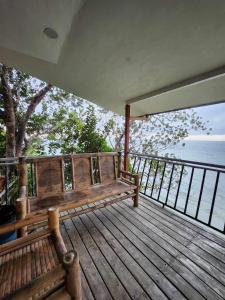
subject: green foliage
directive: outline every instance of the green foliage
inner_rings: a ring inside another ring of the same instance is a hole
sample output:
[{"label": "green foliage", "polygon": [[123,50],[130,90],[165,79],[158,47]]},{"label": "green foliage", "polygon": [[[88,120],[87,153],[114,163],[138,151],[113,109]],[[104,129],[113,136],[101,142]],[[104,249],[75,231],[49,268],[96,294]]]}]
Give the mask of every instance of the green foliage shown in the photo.
[{"label": "green foliage", "polygon": [[86,118],[84,124],[84,126],[82,127],[80,135],[78,144],[80,153],[81,152],[109,152],[113,149],[109,147],[103,135],[96,130],[97,118],[94,112],[94,107],[90,106],[88,109]]},{"label": "green foliage", "polygon": [[[86,101],[62,90],[54,86],[38,106],[27,123],[25,140],[24,141],[24,150],[27,155],[34,155],[82,152],[115,151],[123,150],[124,138],[124,118],[100,108],[96,106],[92,106]],[[207,123],[192,110],[184,110],[149,117],[148,121],[131,121],[130,147],[130,151],[146,153],[156,155],[167,148],[180,142],[191,132],[198,131],[209,133],[211,129],[208,129]],[[16,118],[18,122],[24,119],[31,97],[47,84],[15,69],[11,69],[9,76],[9,82],[12,89],[13,97],[17,106],[16,113]],[[0,129],[0,155],[3,156],[5,149],[5,134],[3,125]],[[3,108],[1,100],[0,102],[0,113]],[[3,119],[0,119],[0,126],[4,124]],[[1,85],[0,86],[0,101],[2,96]]]}]

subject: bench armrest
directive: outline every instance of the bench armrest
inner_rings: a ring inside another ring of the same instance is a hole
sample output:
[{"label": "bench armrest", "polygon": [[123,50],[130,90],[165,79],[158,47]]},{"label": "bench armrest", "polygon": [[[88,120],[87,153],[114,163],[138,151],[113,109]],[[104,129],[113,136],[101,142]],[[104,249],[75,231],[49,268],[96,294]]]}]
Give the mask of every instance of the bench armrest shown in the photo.
[{"label": "bench armrest", "polygon": [[135,177],[139,177],[139,175],[134,173],[128,172],[124,170],[120,170],[120,174],[121,173],[130,177],[137,178]]}]

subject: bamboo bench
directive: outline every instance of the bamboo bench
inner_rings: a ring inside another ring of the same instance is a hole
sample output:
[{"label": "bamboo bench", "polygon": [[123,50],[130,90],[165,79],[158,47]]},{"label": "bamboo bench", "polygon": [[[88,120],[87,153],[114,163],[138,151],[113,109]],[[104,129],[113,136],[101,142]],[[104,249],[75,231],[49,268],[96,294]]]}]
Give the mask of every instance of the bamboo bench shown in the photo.
[{"label": "bamboo bench", "polygon": [[[22,159],[20,166],[20,174],[23,175],[20,181],[21,189],[27,184],[25,178],[24,164],[33,163],[35,172],[35,186],[36,196],[27,198],[26,203],[24,203],[23,213],[19,213],[19,218],[23,218],[28,213],[34,213],[38,211],[43,211],[51,207],[58,207],[60,211],[76,208],[113,197],[114,198],[102,204],[95,205],[93,208],[88,207],[84,212],[114,203],[128,198],[132,198],[134,202],[134,206],[138,207],[139,181],[139,175],[133,174],[121,170],[121,161],[119,153],[86,153],[67,156],[45,157]],[[65,190],[65,184],[64,167],[65,161],[70,161],[71,165],[72,188],[69,190]]]},{"label": "bamboo bench", "polygon": [[[16,300],[35,299],[72,299],[81,300],[81,285],[80,270],[78,254],[74,251],[67,251],[60,233],[59,226],[59,213],[57,208],[52,208],[48,210],[48,229],[44,229],[5,244],[0,245],[0,299],[12,299]],[[11,224],[4,225],[0,227],[0,234],[27,226],[35,222],[46,219],[46,215],[42,214],[37,214],[34,219],[29,217]]]}]

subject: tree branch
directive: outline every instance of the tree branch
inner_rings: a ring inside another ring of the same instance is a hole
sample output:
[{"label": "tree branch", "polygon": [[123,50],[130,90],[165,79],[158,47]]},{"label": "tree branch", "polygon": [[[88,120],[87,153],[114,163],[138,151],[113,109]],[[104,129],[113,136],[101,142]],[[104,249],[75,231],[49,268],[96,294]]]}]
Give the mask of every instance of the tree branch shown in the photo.
[{"label": "tree branch", "polygon": [[33,97],[27,109],[25,116],[24,122],[27,123],[27,122],[35,110],[37,106],[48,92],[49,92],[53,85],[49,84],[42,89],[34,96]]}]

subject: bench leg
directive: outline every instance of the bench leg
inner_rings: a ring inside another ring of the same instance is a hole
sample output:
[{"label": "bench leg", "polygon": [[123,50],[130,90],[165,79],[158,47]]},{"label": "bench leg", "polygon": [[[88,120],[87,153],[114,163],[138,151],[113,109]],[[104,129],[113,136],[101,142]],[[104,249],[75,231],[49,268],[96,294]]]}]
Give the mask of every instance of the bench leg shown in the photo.
[{"label": "bench leg", "polygon": [[137,207],[138,207],[139,199],[139,175],[137,174],[134,179],[135,179],[135,184],[137,187],[135,190],[135,196],[133,197],[134,205],[132,206]]}]

